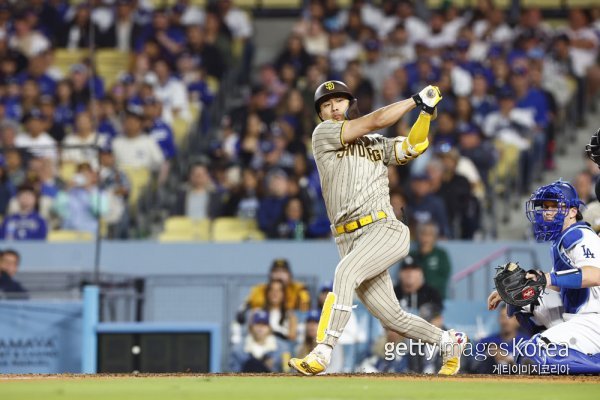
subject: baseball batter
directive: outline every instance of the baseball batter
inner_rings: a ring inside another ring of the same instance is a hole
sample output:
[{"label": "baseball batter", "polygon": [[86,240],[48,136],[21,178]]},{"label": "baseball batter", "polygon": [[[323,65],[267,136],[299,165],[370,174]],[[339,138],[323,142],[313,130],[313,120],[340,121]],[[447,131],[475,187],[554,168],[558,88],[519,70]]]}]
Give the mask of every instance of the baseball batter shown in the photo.
[{"label": "baseball batter", "polygon": [[[381,108],[367,115],[359,117],[355,98],[344,83],[337,81],[328,81],[319,86],[315,94],[315,108],[323,122],[315,128],[312,138],[313,153],[318,167],[323,194],[341,260],[336,267],[333,290],[327,295],[319,322],[316,348],[303,359],[290,359],[290,366],[305,375],[314,375],[323,372],[328,366],[332,350],[350,317],[354,292],[371,313],[380,320],[383,326],[409,338],[440,345],[443,363],[440,374],[456,374],[460,367],[460,353],[467,339],[463,332],[443,331],[422,319],[403,310],[396,299],[388,268],[408,254],[410,237],[408,227],[395,218],[390,202],[387,165],[404,165],[427,150],[429,125],[436,106],[442,98],[438,88],[430,85],[411,98]],[[422,111],[407,137],[386,138],[373,132],[391,126],[417,105]]]}]

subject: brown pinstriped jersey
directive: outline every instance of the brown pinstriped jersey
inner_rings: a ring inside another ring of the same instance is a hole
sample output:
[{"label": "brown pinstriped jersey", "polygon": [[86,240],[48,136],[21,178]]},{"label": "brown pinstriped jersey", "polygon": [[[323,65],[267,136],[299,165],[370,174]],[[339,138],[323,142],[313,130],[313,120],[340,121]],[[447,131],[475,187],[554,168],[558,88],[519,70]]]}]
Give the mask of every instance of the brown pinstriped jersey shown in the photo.
[{"label": "brown pinstriped jersey", "polygon": [[362,137],[351,143],[343,143],[342,132],[344,122],[332,120],[328,120],[319,124],[313,132],[312,141],[312,147],[319,173],[322,191],[330,221],[335,225],[355,219],[379,210],[385,210],[390,218],[394,218],[390,203],[388,174],[387,165],[392,164],[398,165],[394,143],[405,139],[400,137],[392,139],[386,138],[378,134],[370,134]]}]

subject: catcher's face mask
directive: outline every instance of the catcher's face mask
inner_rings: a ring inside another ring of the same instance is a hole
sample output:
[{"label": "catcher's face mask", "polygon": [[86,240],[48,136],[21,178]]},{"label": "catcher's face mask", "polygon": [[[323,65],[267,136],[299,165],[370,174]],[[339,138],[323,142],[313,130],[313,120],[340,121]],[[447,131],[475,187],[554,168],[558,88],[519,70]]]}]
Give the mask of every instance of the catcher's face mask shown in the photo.
[{"label": "catcher's face mask", "polygon": [[574,207],[577,208],[583,203],[579,199],[576,191],[572,185],[566,182],[560,180],[551,184],[541,187],[532,194],[526,205],[526,216],[533,225],[534,236],[537,241],[555,241],[559,236],[563,229],[564,221],[570,209]]}]

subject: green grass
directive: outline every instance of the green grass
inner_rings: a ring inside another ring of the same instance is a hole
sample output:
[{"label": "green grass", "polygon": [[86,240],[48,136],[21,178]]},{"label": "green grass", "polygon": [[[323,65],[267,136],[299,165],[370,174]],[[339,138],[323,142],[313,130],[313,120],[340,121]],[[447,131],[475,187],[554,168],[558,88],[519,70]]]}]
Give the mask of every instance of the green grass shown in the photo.
[{"label": "green grass", "polygon": [[169,400],[174,399],[215,400],[245,399],[286,400],[300,399],[304,400],[357,399],[458,399],[463,400],[502,399],[541,399],[545,400],[560,399],[576,400],[581,399],[598,399],[600,379],[592,382],[574,381],[562,381],[538,379],[518,380],[503,379],[491,380],[468,379],[464,380],[431,378],[399,379],[375,377],[314,377],[310,378],[294,377],[199,377],[70,378],[19,380],[0,380],[0,400],[91,400],[98,399],[121,400]]}]

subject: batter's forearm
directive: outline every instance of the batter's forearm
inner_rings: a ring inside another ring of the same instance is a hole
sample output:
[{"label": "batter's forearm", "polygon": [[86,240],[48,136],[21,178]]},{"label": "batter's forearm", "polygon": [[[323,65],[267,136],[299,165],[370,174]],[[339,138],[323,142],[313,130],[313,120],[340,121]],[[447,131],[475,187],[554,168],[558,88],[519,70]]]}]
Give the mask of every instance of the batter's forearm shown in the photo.
[{"label": "batter's forearm", "polygon": [[377,130],[386,128],[396,123],[404,115],[416,107],[415,101],[411,98],[404,100],[382,107],[368,115],[372,118]]}]

